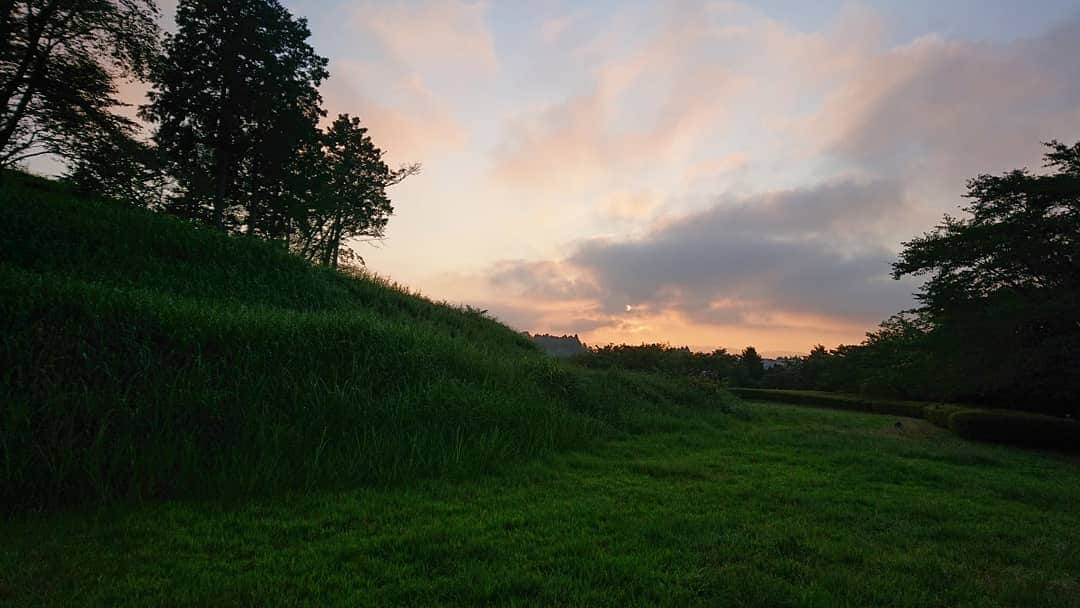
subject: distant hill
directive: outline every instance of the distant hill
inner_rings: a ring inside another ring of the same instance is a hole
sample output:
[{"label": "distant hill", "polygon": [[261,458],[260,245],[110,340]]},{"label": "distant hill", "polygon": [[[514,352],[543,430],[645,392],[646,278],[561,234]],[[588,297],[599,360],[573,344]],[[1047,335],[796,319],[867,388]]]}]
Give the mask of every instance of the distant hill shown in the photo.
[{"label": "distant hill", "polygon": [[569,335],[557,336],[546,334],[539,334],[531,335],[527,332],[522,332],[527,336],[542,350],[549,355],[556,357],[567,357],[586,352],[587,346],[579,339],[578,335]]},{"label": "distant hill", "polygon": [[609,436],[633,421],[635,413],[699,405],[716,407],[718,395],[688,384],[630,374],[602,374],[562,364],[542,354],[533,341],[475,310],[431,302],[376,277],[317,268],[273,242],[227,236],[216,230],[124,204],[79,196],[56,182],[8,172],[0,178],[0,510],[46,508],[127,498],[238,495],[383,482],[450,471],[480,469]]}]

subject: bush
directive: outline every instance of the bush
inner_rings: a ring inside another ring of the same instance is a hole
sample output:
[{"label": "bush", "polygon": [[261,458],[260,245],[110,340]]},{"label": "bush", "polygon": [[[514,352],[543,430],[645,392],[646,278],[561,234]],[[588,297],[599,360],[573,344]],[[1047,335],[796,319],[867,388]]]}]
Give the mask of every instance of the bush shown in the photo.
[{"label": "bush", "polygon": [[949,416],[949,428],[959,436],[970,439],[1004,443],[1015,445],[1075,451],[1080,450],[1080,422],[1067,419],[1018,411],[1000,410],[969,410],[956,411]]}]

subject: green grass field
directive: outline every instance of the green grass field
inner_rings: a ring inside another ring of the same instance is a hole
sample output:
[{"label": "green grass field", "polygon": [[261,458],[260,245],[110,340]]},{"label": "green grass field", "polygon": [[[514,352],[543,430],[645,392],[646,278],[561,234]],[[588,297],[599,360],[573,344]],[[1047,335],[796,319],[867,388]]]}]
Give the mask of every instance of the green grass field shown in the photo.
[{"label": "green grass field", "polygon": [[894,417],[751,403],[746,417],[698,414],[669,429],[505,467],[488,475],[442,478],[389,487],[238,502],[179,502],[93,513],[24,517],[5,525],[0,560],[0,601],[12,606],[69,605],[317,605],[321,606],[476,605],[972,606],[1080,606],[1080,467],[1067,457],[967,442],[924,421],[905,419],[899,431]]}]

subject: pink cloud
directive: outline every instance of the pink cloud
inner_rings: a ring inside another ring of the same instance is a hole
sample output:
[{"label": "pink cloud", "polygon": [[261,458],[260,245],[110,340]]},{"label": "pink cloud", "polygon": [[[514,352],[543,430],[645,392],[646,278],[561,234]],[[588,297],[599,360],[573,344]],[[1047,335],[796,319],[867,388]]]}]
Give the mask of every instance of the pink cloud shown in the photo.
[{"label": "pink cloud", "polygon": [[[426,88],[417,76],[400,77],[388,83],[379,79],[381,75],[369,66],[348,62],[336,62],[330,66],[333,77],[322,87],[329,121],[339,113],[349,113],[359,116],[371,131],[374,140],[397,162],[429,161],[439,156],[461,149],[468,142],[468,132],[455,118],[443,101]],[[386,102],[364,93],[367,83],[378,83],[380,96],[391,98],[393,102]]]},{"label": "pink cloud", "polygon": [[716,176],[738,171],[744,169],[751,161],[746,153],[736,152],[716,158],[711,158],[688,165],[684,171],[684,179],[693,180]]},{"label": "pink cloud", "polygon": [[496,71],[498,64],[493,38],[486,22],[487,2],[468,3],[457,0],[430,0],[413,4],[365,3],[354,10],[352,21],[358,29],[374,38],[388,53],[394,61],[406,65],[441,66],[459,73],[471,73],[478,70],[488,73]]},{"label": "pink cloud", "polygon": [[[642,40],[635,40],[629,54],[619,54],[594,68],[594,86],[557,103],[518,115],[506,125],[493,170],[494,177],[503,183],[545,189],[567,184],[581,186],[605,175],[635,172],[645,168],[678,163],[682,146],[692,141],[724,116],[724,106],[716,101],[737,86],[729,69],[718,63],[698,60],[694,54],[710,41],[709,29],[690,13],[674,13],[665,27]],[[588,54],[603,54],[612,50],[591,48]]]}]

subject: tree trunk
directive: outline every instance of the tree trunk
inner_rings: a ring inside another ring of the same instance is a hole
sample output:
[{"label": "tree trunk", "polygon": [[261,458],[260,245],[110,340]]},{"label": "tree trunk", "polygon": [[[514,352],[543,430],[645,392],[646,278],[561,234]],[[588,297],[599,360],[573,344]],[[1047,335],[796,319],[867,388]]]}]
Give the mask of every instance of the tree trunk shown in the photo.
[{"label": "tree trunk", "polygon": [[324,245],[323,264],[333,268],[338,268],[341,228],[341,217],[340,210],[336,209],[334,213],[333,220]]}]

